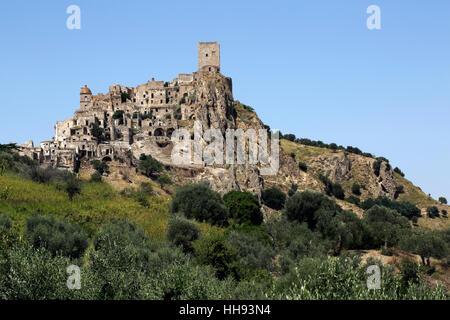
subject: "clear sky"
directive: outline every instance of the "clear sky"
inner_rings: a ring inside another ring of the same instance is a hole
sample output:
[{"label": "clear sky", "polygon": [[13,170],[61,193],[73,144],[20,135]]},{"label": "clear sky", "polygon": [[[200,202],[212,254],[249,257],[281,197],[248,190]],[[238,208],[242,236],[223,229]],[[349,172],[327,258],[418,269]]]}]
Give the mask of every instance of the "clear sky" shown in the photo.
[{"label": "clear sky", "polygon": [[[53,137],[55,122],[72,116],[79,103],[79,88],[86,83],[94,93],[106,93],[111,84],[136,86],[154,77],[158,80],[171,80],[179,74],[195,71],[197,66],[197,41],[220,41],[222,73],[233,78],[234,98],[254,107],[265,123],[286,133],[346,146],[350,145],[389,159],[392,165],[400,167],[413,182],[435,197],[444,196],[450,199],[450,173],[448,169],[450,157],[450,1],[367,0],[223,1],[66,0],[26,1],[0,1],[0,74],[1,112],[0,143],[16,142],[21,143],[31,139],[36,143]],[[81,8],[81,30],[70,30],[66,28],[67,7],[74,4]],[[367,30],[368,5],[378,5],[381,9],[381,30]]]}]

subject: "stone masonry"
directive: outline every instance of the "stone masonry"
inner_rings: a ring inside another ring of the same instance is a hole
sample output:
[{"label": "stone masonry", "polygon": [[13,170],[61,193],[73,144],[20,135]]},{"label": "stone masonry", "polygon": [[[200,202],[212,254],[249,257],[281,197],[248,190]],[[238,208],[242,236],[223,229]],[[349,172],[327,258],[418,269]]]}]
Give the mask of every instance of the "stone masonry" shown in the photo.
[{"label": "stone masonry", "polygon": [[[219,94],[226,92],[227,97],[224,103],[218,102],[218,108],[231,115],[230,104],[232,107],[231,79],[220,75],[220,61],[219,42],[199,42],[198,47],[198,71],[190,74],[180,74],[170,82],[152,80],[135,88],[118,85],[110,86],[108,93],[94,95],[86,85],[80,90],[80,104],[73,117],[55,123],[55,137],[49,141],[44,141],[35,147],[32,141],[22,144],[21,153],[41,163],[75,171],[84,164],[89,164],[91,160],[114,161],[127,167],[133,160],[133,145],[144,145],[148,148],[163,148],[169,144],[172,131],[202,115],[198,110],[202,103],[209,107],[214,107],[217,93],[216,83],[223,82],[225,88]],[[218,116],[210,113],[207,123]],[[216,87],[215,93],[210,91]]]}]

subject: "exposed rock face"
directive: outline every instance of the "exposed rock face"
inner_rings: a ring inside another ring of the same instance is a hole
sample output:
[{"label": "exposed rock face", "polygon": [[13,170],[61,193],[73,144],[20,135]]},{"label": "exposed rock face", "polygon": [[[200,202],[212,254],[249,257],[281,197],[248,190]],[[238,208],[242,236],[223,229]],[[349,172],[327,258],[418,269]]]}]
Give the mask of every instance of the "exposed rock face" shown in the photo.
[{"label": "exposed rock face", "polygon": [[227,128],[236,128],[235,119],[233,116],[233,107],[232,84],[231,78],[227,78],[219,74],[204,73],[194,84],[195,89],[189,97],[187,105],[193,109],[193,119],[201,122],[203,128],[213,128],[222,130],[223,134]]}]

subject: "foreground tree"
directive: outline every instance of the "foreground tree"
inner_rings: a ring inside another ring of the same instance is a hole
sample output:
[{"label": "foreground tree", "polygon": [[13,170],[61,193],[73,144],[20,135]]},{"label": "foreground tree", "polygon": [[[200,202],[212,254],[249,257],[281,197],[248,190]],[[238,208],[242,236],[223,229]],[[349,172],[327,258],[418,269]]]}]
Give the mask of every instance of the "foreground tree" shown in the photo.
[{"label": "foreground tree", "polygon": [[200,229],[194,222],[184,218],[178,215],[173,215],[169,220],[167,234],[167,240],[177,246],[181,246],[184,252],[192,252],[193,248],[192,243],[199,238],[201,233]]},{"label": "foreground tree", "polygon": [[260,225],[263,221],[263,216],[260,209],[260,205],[258,199],[252,194],[248,192],[243,192],[234,190],[225,194],[223,198],[225,205],[228,209],[233,223],[241,225]]},{"label": "foreground tree", "polygon": [[429,231],[431,232],[416,232],[401,241],[400,246],[402,249],[420,255],[423,264],[429,266],[430,266],[430,258],[432,257],[437,259],[441,259],[445,257],[449,254],[449,250],[448,243],[443,239],[441,235],[435,232]]},{"label": "foreground tree", "polygon": [[396,245],[401,238],[408,234],[411,228],[407,218],[400,215],[397,211],[384,207],[376,205],[364,213],[363,222],[367,226],[373,241],[373,245],[377,247],[382,245],[386,248]]},{"label": "foreground tree", "polygon": [[141,155],[139,163],[139,169],[143,171],[144,175],[148,177],[153,177],[156,172],[158,172],[162,171],[162,164],[151,156],[149,155]]},{"label": "foreground tree", "polygon": [[73,176],[69,177],[65,184],[64,188],[68,195],[70,201],[72,201],[74,196],[81,193],[81,182],[80,180]]},{"label": "foreground tree", "polygon": [[171,209],[171,213],[182,213],[187,219],[195,219],[201,222],[206,222],[215,225],[222,226],[226,226],[229,215],[227,208],[225,206],[220,194],[212,190],[207,182],[201,182],[203,183],[185,185],[179,188],[173,197]]},{"label": "foreground tree", "polygon": [[286,195],[280,190],[274,187],[271,187],[273,188],[263,190],[262,193],[262,200],[264,204],[271,208],[275,210],[281,210],[284,206],[285,201],[286,199]]}]

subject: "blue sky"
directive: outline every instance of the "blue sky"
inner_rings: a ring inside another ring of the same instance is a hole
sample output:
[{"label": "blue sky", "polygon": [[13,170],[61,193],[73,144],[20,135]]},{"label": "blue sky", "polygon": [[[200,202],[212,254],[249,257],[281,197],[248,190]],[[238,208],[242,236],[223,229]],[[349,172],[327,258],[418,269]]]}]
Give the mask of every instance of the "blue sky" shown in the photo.
[{"label": "blue sky", "polygon": [[[222,73],[233,78],[234,98],[254,107],[263,121],[272,127],[304,137],[358,147],[364,151],[389,158],[393,166],[399,166],[413,182],[435,197],[450,196],[449,148],[450,88],[450,1],[363,0],[229,1],[119,1],[115,0],[29,1],[1,1],[0,8],[0,84],[2,119],[0,130],[0,143],[46,140],[52,137],[55,122],[72,116],[79,102],[79,88],[86,83],[94,93],[107,92],[110,84],[136,86],[154,77],[158,80],[171,80],[179,74],[195,71],[197,66],[197,41],[220,41]],[[66,29],[67,7],[73,3],[81,8],[81,30]],[[378,5],[381,9],[381,30],[368,30],[366,26],[368,5]]]}]

